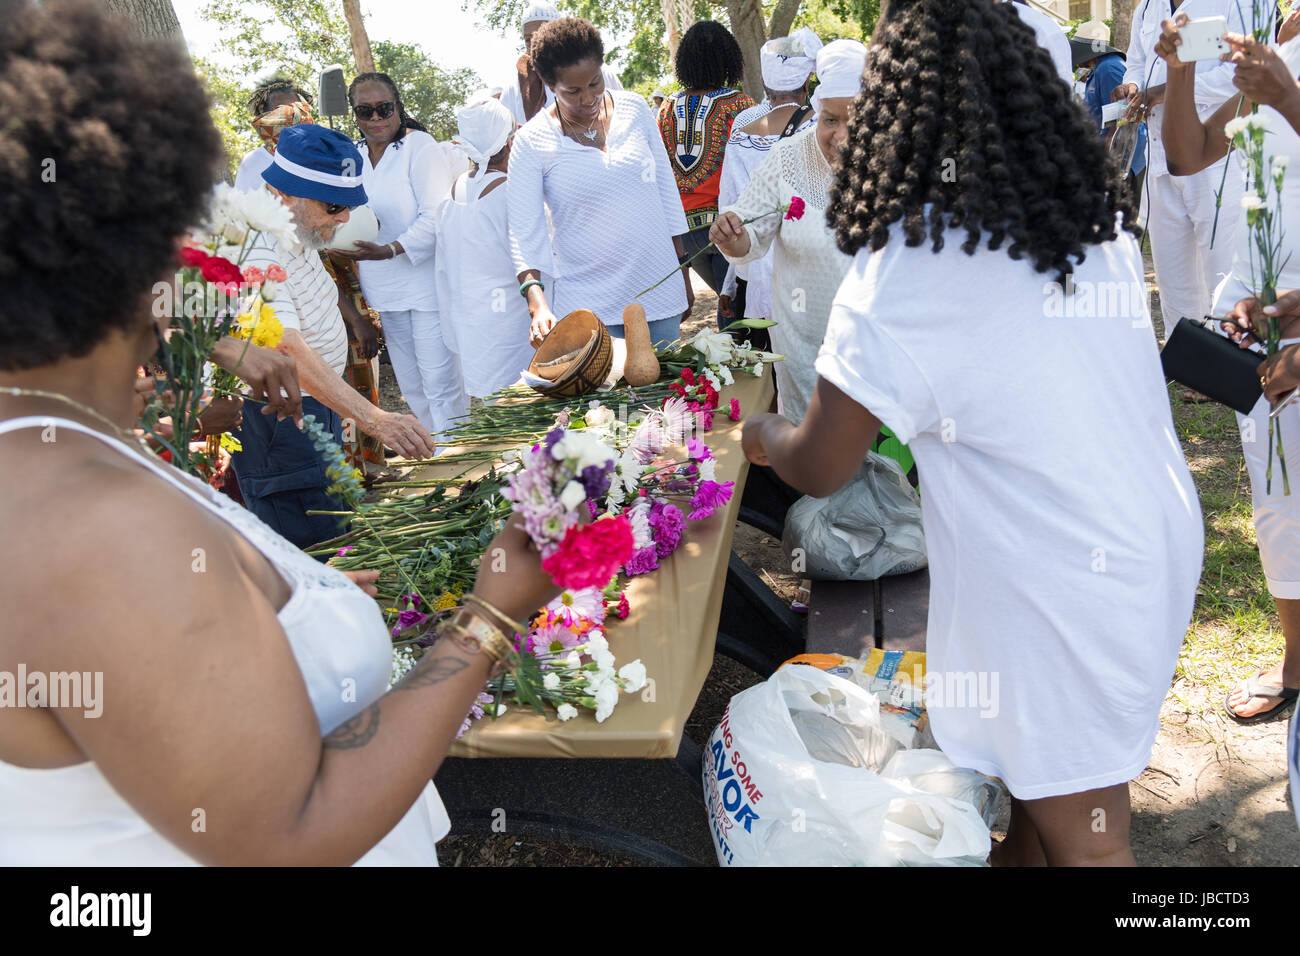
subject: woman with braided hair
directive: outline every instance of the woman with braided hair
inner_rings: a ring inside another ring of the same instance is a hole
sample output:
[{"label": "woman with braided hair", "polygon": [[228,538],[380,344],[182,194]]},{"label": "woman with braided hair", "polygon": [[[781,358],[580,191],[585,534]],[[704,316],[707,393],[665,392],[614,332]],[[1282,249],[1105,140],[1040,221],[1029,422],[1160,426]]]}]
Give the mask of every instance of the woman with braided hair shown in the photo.
[{"label": "woman with braided hair", "polygon": [[911,448],[918,465],[931,581],[927,647],[926,701],[937,742],[955,762],[1003,780],[1013,796],[1011,826],[992,858],[996,864],[1130,865],[1128,782],[1145,770],[1195,595],[1203,547],[1197,498],[1174,431],[1147,305],[1141,260],[1120,178],[1091,125],[1011,5],[988,0],[893,0],[873,39],[827,214],[843,252],[855,258],[832,306],[827,334],[815,365],[820,380],[798,427],[775,415],[750,416],[743,429],[746,455],[809,494],[826,496],[853,477],[883,422]]},{"label": "woman with braided hair", "polygon": [[362,178],[372,209],[380,224],[376,243],[358,241],[351,250],[339,250],[339,254],[357,260],[363,293],[372,307],[378,309],[395,377],[412,412],[436,437],[447,429],[452,419],[469,412],[460,367],[449,341],[445,341],[435,288],[436,215],[439,204],[448,195],[456,174],[445,152],[421,124],[407,113],[395,83],[386,73],[362,73],[349,86],[349,101],[363,138],[357,144],[362,157]]}]

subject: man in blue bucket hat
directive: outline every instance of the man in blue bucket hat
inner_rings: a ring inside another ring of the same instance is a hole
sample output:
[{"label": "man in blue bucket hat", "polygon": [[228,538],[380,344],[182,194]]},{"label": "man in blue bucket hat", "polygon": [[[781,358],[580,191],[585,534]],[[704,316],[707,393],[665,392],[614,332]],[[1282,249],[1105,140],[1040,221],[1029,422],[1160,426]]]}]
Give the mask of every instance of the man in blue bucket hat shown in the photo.
[{"label": "man in blue bucket hat", "polygon": [[[318,255],[349,216],[349,209],[368,201],[361,180],[362,159],[344,134],[315,124],[286,127],[279,136],[272,164],[262,173],[266,191],[290,210],[297,230],[293,238],[262,233],[243,263],[268,272],[275,265],[284,271],[283,282],[273,287],[271,305],[284,330],[281,346],[297,363],[305,414],[311,414],[341,446],[345,429],[360,429],[410,458],[432,457],[436,449],[429,431],[413,416],[387,412],[368,402],[342,378],[348,349],[345,325],[339,310],[337,288]],[[338,516],[306,514],[312,510],[337,511],[346,506],[324,491],[332,483],[326,473],[326,462],[294,421],[262,414],[262,404],[246,400],[239,438],[243,449],[231,457],[244,501],[252,512],[297,546],[305,547],[339,534]]]}]

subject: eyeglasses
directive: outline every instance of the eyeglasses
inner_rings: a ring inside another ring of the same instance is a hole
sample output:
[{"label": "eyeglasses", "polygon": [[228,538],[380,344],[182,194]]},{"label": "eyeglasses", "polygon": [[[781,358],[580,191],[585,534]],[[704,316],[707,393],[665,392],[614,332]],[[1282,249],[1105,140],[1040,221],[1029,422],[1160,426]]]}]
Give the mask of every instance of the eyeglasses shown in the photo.
[{"label": "eyeglasses", "polygon": [[351,208],[351,206],[345,204],[329,203],[325,203],[325,209],[328,215],[333,216]]},{"label": "eyeglasses", "polygon": [[379,119],[388,119],[393,115],[396,105],[394,101],[386,101],[374,105],[366,104],[359,104],[354,107],[354,113],[357,118],[367,122],[377,115]]}]

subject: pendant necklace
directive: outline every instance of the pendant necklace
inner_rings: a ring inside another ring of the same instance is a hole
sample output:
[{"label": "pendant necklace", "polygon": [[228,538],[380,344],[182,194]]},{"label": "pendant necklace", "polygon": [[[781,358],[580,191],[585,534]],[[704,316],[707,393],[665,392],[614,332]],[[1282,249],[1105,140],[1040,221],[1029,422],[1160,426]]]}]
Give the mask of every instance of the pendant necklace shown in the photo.
[{"label": "pendant necklace", "polygon": [[[598,115],[596,124],[581,131],[581,135],[590,142],[594,142],[598,134],[601,123],[602,115],[605,109],[605,103],[604,96],[602,96],[601,111]],[[565,120],[573,127],[578,128],[578,124]],[[564,120],[564,118],[561,110],[561,119]],[[557,111],[560,110],[557,103]]]}]

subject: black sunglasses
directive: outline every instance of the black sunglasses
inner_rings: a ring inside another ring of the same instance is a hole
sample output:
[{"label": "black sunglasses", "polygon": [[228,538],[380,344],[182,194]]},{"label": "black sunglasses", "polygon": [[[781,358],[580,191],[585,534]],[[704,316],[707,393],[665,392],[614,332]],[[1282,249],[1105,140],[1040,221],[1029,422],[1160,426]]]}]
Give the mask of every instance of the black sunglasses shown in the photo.
[{"label": "black sunglasses", "polygon": [[345,204],[329,203],[324,203],[327,214],[333,216],[338,214],[353,207]]},{"label": "black sunglasses", "polygon": [[377,115],[379,119],[388,119],[393,115],[396,103],[392,101],[386,101],[375,105],[361,104],[354,106],[354,113],[357,118],[364,121],[368,121]]}]

